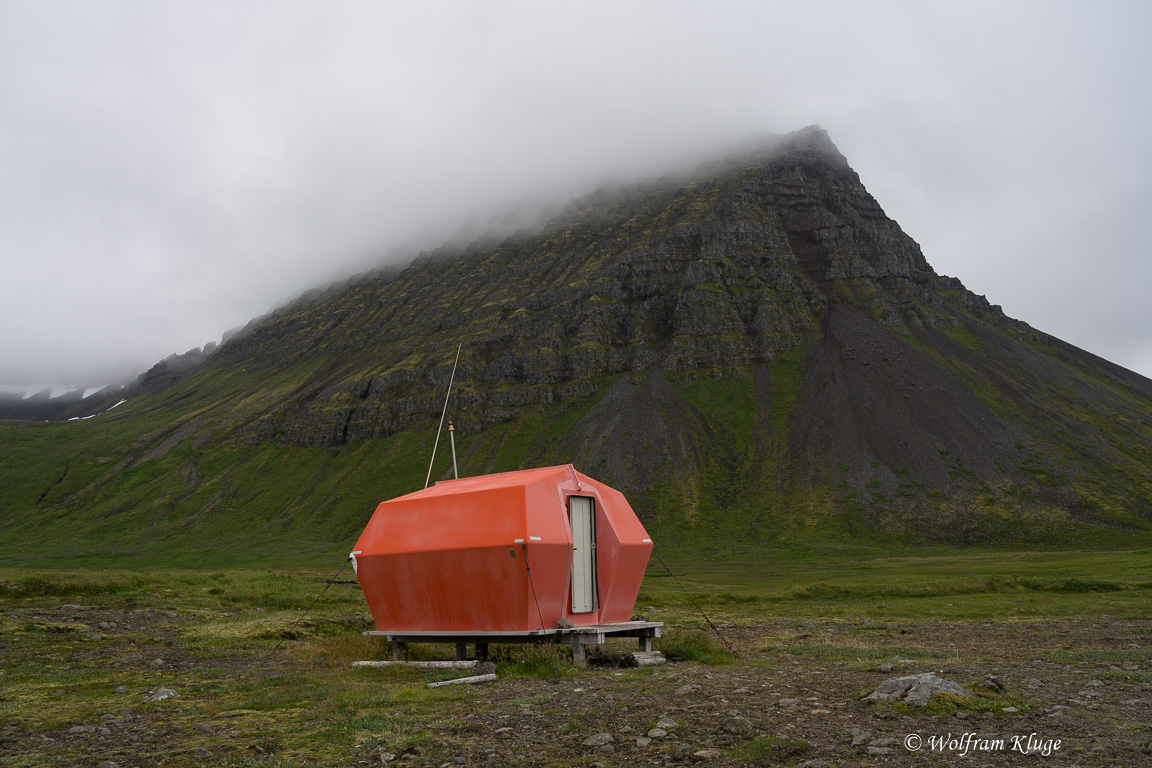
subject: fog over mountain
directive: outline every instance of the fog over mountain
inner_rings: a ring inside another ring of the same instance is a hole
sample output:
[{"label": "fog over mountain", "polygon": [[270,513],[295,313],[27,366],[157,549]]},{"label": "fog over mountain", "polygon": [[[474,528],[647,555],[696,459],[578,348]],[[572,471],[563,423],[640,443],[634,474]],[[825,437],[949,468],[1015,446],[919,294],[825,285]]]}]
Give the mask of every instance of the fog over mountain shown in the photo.
[{"label": "fog over mountain", "polygon": [[524,3],[449,4],[409,7],[356,2],[20,3],[0,1],[0,270],[5,290],[0,307],[0,384],[94,383],[141,371],[162,358],[203,345],[309,288],[376,266],[400,262],[449,238],[531,225],[535,212],[604,184],[627,182],[690,165],[752,135],[818,123],[828,130],[885,210],[919,243],[932,265],[1029,324],[1141,373],[1152,376],[1152,305],[1143,295],[1152,278],[1152,236],[1142,219],[1152,200],[1152,152],[1148,148],[1151,8],[1135,3],[918,4],[588,3],[563,8]]}]

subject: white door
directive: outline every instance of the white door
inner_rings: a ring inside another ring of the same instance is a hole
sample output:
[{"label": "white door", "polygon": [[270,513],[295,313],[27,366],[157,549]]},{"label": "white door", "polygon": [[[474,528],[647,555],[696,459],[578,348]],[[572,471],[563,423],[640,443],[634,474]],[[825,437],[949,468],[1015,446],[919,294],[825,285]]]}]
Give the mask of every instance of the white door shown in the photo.
[{"label": "white door", "polygon": [[595,608],[595,540],[593,499],[588,497],[570,496],[569,501],[570,524],[573,535],[571,600],[573,613],[592,612]]}]

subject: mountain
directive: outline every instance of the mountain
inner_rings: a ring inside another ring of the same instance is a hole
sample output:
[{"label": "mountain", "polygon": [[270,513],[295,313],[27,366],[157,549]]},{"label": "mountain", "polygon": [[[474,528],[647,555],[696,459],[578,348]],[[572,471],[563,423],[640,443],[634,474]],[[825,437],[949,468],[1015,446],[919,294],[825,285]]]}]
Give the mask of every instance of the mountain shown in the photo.
[{"label": "mountain", "polygon": [[[806,545],[1148,546],[1152,531],[1152,382],[1012,319],[954,279],[934,273],[915,242],[887,217],[824,131],[816,126],[761,142],[755,150],[699,167],[695,173],[594,193],[571,204],[540,231],[423,254],[406,268],[364,275],[302,298],[251,324],[193,366],[157,365],[114,412],[65,424],[5,424],[1,558],[28,562],[66,551],[89,561],[267,562],[340,553],[355,538],[378,501],[422,487],[454,355],[462,348],[449,408],[462,475],[568,462],[625,492],[659,544],[719,554]],[[450,477],[451,459],[442,443],[433,478]]]}]

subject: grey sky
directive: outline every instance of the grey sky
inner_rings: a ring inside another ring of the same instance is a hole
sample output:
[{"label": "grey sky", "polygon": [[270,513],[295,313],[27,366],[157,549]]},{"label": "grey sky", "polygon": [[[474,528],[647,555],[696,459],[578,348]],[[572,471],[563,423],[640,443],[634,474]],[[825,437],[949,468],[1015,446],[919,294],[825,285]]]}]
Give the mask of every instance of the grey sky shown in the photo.
[{"label": "grey sky", "polygon": [[135,2],[0,0],[0,365],[0,383],[85,382],[125,369],[139,371],[169,354],[202,345],[310,287],[382,262],[398,247],[434,245],[469,220],[482,222],[522,204],[565,199],[606,180],[650,175],[753,133],[822,124],[884,208],[923,248],[930,263],[1034,326],[1152,377],[1152,268],[1150,112],[1152,5],[1145,3],[633,2],[629,3]]}]

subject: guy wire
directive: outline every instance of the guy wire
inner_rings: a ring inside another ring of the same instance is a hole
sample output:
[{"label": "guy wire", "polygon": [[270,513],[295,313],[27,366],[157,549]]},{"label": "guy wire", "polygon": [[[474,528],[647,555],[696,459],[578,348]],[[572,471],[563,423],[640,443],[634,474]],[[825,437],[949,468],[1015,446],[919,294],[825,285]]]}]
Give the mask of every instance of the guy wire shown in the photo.
[{"label": "guy wire", "polygon": [[699,611],[713,631],[719,638],[735,658],[739,659],[739,656],[713,623],[703,610],[696,602],[692,596],[662,559],[657,552],[653,549],[653,554],[685,594],[695,608]]},{"label": "guy wire", "polygon": [[274,648],[267,654],[263,657],[262,661],[266,661],[274,653],[280,648],[285,639],[292,635],[299,624],[338,578],[352,558],[350,556],[333,577],[329,579],[324,589],[313,601],[287,632],[283,633],[280,639]]}]

